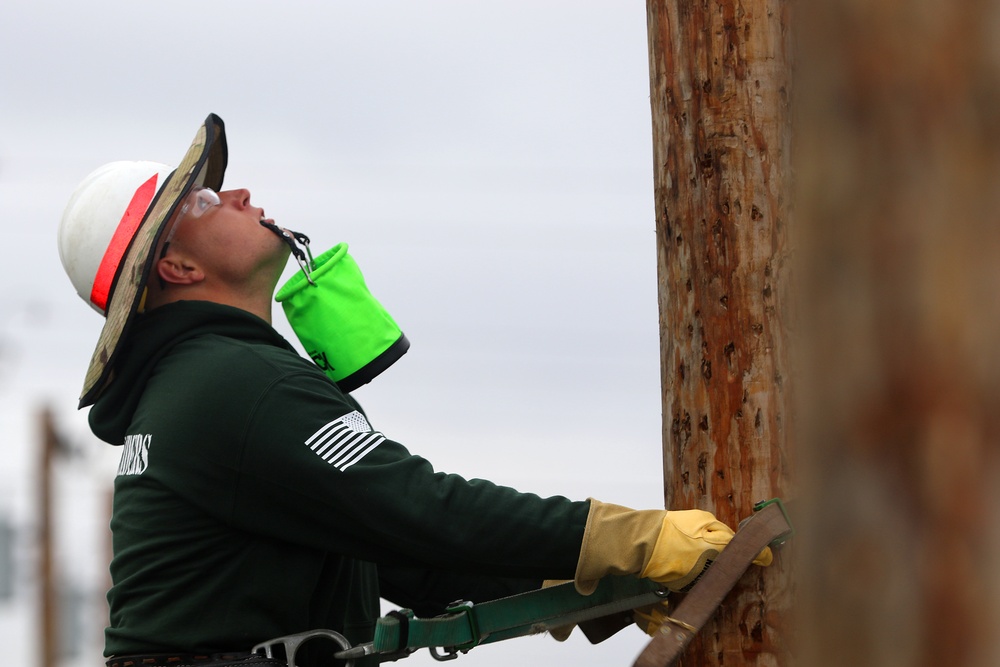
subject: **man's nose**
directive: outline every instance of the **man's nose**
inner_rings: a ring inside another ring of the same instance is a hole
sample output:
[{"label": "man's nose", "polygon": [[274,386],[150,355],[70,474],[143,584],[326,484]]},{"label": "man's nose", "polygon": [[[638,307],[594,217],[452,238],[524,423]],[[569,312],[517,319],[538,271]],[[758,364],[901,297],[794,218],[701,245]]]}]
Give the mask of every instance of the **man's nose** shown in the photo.
[{"label": "man's nose", "polygon": [[241,209],[243,209],[249,206],[251,195],[248,189],[243,188],[241,189],[236,189],[225,192],[225,200],[231,203]]}]

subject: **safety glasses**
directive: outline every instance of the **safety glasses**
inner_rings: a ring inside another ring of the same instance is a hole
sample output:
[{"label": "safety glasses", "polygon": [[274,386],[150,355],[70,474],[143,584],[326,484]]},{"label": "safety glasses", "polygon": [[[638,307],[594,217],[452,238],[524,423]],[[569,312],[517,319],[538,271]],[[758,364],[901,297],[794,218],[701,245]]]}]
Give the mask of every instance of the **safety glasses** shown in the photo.
[{"label": "safety glasses", "polygon": [[160,255],[161,259],[165,256],[170,243],[182,221],[187,218],[199,218],[212,208],[221,205],[221,198],[214,190],[204,187],[196,187],[184,198],[176,216],[175,220],[166,237]]},{"label": "safety glasses", "polygon": [[192,190],[185,199],[181,207],[178,222],[185,216],[196,218],[200,217],[212,207],[221,205],[221,200],[219,195],[210,188],[200,187]]}]

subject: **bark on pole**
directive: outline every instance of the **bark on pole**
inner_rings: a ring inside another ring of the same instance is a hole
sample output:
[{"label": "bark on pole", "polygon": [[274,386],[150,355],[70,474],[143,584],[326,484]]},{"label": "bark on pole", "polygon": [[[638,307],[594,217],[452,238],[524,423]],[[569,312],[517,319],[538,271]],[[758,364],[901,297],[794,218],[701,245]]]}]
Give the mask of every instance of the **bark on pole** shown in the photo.
[{"label": "bark on pole", "polygon": [[[787,13],[784,0],[647,0],[653,137],[663,401],[665,506],[669,509],[704,508],[734,528],[759,500],[788,494],[790,478],[787,347],[783,308],[788,284],[789,154]],[[787,613],[790,601],[788,565],[780,559],[769,571],[753,568],[685,655],[684,665],[785,665]]]},{"label": "bark on pole", "polygon": [[815,0],[796,25],[801,54],[796,86],[802,124],[796,124],[800,191],[795,217],[803,232],[803,313],[807,391],[803,391],[802,467],[812,501],[798,538],[804,606],[799,664],[819,666],[1000,665],[1000,345],[1000,50],[996,49],[1000,4],[994,0],[927,0],[920,2]]}]

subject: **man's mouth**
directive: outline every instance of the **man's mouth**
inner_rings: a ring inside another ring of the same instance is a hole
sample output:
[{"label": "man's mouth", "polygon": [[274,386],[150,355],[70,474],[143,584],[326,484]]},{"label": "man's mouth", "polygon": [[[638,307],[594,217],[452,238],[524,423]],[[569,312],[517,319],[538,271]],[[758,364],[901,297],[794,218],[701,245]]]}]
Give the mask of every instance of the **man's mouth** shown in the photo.
[{"label": "man's mouth", "polygon": [[290,236],[287,231],[277,226],[272,219],[261,216],[259,220],[259,224],[268,229],[280,238],[287,243]]}]

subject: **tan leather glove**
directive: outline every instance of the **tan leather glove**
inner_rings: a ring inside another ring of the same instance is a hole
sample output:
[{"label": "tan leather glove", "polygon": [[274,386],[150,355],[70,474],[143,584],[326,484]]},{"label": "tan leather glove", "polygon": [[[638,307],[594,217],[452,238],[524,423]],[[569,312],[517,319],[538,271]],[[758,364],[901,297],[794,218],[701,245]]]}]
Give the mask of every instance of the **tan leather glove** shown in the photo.
[{"label": "tan leather glove", "polygon": [[650,636],[655,636],[660,630],[668,617],[668,601],[662,602],[632,610],[632,616],[636,626],[646,634]]},{"label": "tan leather glove", "polygon": [[[632,615],[635,625],[648,635],[653,636],[659,631],[667,617],[668,601],[664,601],[632,610]],[[572,624],[549,629],[549,635],[560,642],[566,641],[577,625]],[[569,582],[562,580],[544,580],[542,588],[563,584]]]},{"label": "tan leather glove", "polygon": [[[555,639],[560,642],[566,641],[576,626],[573,624],[568,625],[555,628],[550,628],[548,632]],[[553,586],[568,583],[568,580],[544,580],[542,584],[543,589]]]},{"label": "tan leather glove", "polygon": [[[709,512],[700,510],[665,511],[661,510],[636,510],[591,499],[591,505],[575,576],[575,584],[578,591],[586,595],[593,592],[599,579],[612,574],[634,574],[657,581],[672,590],[680,590],[689,584],[702,572],[707,561],[714,559],[733,537],[734,532]],[[772,559],[770,549],[765,548],[753,563],[769,566]]]}]

